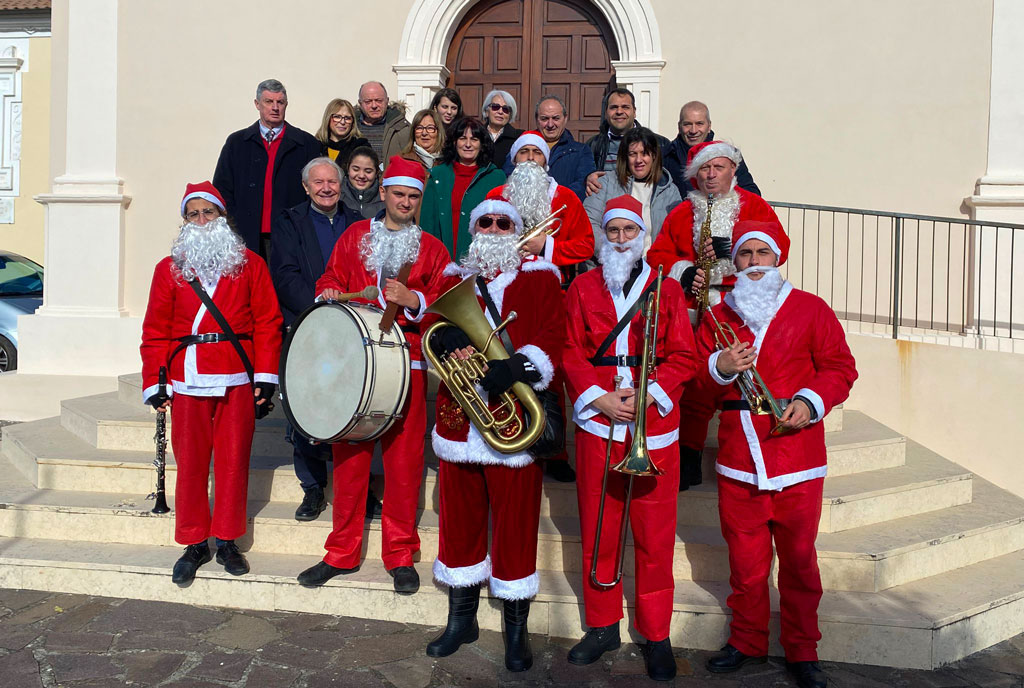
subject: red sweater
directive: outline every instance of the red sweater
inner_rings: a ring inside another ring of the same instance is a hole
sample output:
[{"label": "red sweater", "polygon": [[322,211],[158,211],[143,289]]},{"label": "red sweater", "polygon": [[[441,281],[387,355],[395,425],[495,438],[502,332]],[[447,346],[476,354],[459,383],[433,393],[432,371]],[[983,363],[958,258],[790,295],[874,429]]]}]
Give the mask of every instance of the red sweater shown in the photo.
[{"label": "red sweater", "polygon": [[[478,171],[478,165],[467,165],[457,161],[453,165],[455,176],[451,197],[453,226],[452,231],[452,245],[457,247],[462,201],[468,188]],[[466,210],[471,212],[472,208]]]},{"label": "red sweater", "polygon": [[283,125],[272,142],[268,144],[264,138],[263,144],[267,151],[268,155],[268,160],[265,172],[263,199],[261,218],[261,234],[269,234],[271,230],[271,221],[273,186],[273,175],[275,159],[282,139],[285,127]]}]

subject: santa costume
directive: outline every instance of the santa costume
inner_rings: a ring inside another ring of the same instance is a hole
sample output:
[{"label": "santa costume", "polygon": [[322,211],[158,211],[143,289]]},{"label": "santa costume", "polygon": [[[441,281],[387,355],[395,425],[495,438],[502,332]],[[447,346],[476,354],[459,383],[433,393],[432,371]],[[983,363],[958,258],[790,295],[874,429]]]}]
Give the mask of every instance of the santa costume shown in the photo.
[{"label": "santa costume", "polygon": [[[601,641],[607,650],[618,644],[618,625],[623,616],[623,593],[621,583],[609,588],[598,587],[590,577],[611,420],[592,403],[615,389],[614,377],[621,376],[620,389],[636,388],[646,324],[643,305],[632,313],[633,304],[644,304],[656,288],[657,272],[642,259],[644,225],[641,202],[628,195],[608,201],[601,226],[619,217],[631,221],[641,229],[627,252],[615,251],[617,245],[600,236],[602,268],[583,274],[571,285],[567,297],[567,333],[563,364],[575,422],[578,495],[583,554],[583,591],[586,625],[605,636]],[[647,413],[646,437],[651,456],[662,475],[635,477],[629,518],[635,546],[636,630],[651,643],[667,642],[672,611],[674,584],[673,571],[678,473],[679,396],[695,369],[693,333],[685,316],[686,303],[678,281],[664,279],[661,286],[656,352],[658,362],[649,381],[648,391],[654,400]],[[597,570],[599,581],[611,581],[615,576],[628,476],[613,471],[609,473]],[[615,422],[611,445],[611,466],[619,462],[631,446],[636,430],[633,423]],[[630,318],[607,349],[599,350],[618,322]],[[575,649],[569,660],[582,665],[597,658],[580,656]]]},{"label": "santa costume", "polygon": [[[216,206],[222,214],[209,222],[185,222],[170,255],[156,265],[142,328],[141,352],[144,402],[151,403],[162,394],[173,399],[171,436],[176,466],[175,541],[207,550],[206,540],[213,534],[221,546],[245,534],[248,471],[255,417],[253,382],[269,401],[277,382],[282,318],[266,264],[257,254],[245,248],[244,242],[225,221],[223,199],[211,183],[189,184],[181,204],[183,218],[188,202],[199,198]],[[254,369],[254,381],[231,343],[188,281],[200,283],[233,330]],[[215,477],[214,507],[211,515],[207,490],[212,452]],[[169,386],[161,391],[158,381],[160,367],[167,367]]]},{"label": "santa costume", "polygon": [[[769,596],[768,577],[771,569],[773,539],[779,561],[778,587],[781,599],[781,640],[788,663],[815,662],[818,639],[817,610],[822,591],[814,544],[820,518],[823,480],[827,472],[823,417],[846,399],[857,375],[845,334],[833,311],[819,297],[794,288],[775,268],[752,267],[739,276],[736,288],[712,309],[719,322],[730,325],[740,340],[756,347],[756,368],[769,390],[783,405],[804,403],[811,412],[811,424],[792,433],[772,436],[773,416],[752,412],[735,382],[736,376],[726,377],[715,367],[718,360],[711,318],[705,318],[698,331],[697,344],[701,365],[698,374],[698,388],[715,407],[721,409],[717,464],[721,529],[729,548],[731,594],[727,601],[733,613],[729,646],[746,657],[763,657],[768,651]],[[752,238],[767,243],[781,266],[787,259],[789,240],[778,222],[740,222],[734,228],[731,251],[733,256]],[[750,280],[745,272],[764,271],[759,281]]]},{"label": "santa costume", "polygon": [[[423,442],[426,430],[425,387],[425,365],[420,348],[421,328],[427,304],[442,292],[442,272],[450,259],[447,250],[439,240],[423,232],[413,223],[395,231],[386,227],[384,220],[368,219],[351,225],[337,241],[325,271],[316,284],[318,300],[326,289],[357,293],[368,286],[378,286],[379,294],[375,302],[360,298],[351,299],[355,303],[371,303],[386,310],[385,290],[386,280],[396,278],[403,263],[413,262],[406,285],[418,298],[419,306],[414,310],[399,308],[396,320],[410,346],[411,370],[410,389],[399,420],[380,438],[385,478],[382,520],[382,561],[389,571],[413,565],[413,558],[421,545],[415,524],[423,471]],[[343,440],[332,445],[334,498],[332,506],[333,528],[325,543],[326,554],[322,562],[335,569],[348,570],[360,566],[367,493],[374,442],[349,443]],[[391,159],[382,181],[382,187],[397,186],[422,191],[426,174],[420,164],[396,157]],[[339,395],[351,392],[339,389]]]},{"label": "santa costume", "polygon": [[[453,652],[466,640],[452,641],[452,622],[464,630],[473,625],[480,584],[488,582],[493,596],[504,600],[507,641],[506,664],[511,671],[525,670],[531,661],[525,629],[530,599],[537,594],[539,581],[536,569],[537,544],[541,496],[542,470],[527,450],[504,454],[490,447],[444,383],[438,389],[432,446],[439,459],[440,521],[440,545],[433,571],[436,580],[450,587],[453,610],[461,605],[465,613],[451,617],[446,632],[427,651],[439,657]],[[453,263],[444,270],[449,288],[480,275],[499,318],[491,316],[478,281],[476,288],[479,304],[493,329],[514,311],[518,315],[505,329],[513,349],[507,368],[521,370],[514,380],[527,383],[538,392],[549,389],[561,360],[565,321],[559,271],[551,262],[541,259],[521,263],[513,244],[523,233],[523,223],[516,210],[504,200],[484,200],[472,211],[470,227],[475,237],[461,265]],[[508,243],[507,259],[487,272],[480,270],[487,260],[477,261],[477,247],[496,237],[476,234],[477,220],[486,215],[504,216],[514,222],[514,235],[497,238]],[[491,411],[497,408],[497,395],[490,394]],[[491,361],[490,368],[506,368]],[[492,528],[488,547],[488,522]]]}]

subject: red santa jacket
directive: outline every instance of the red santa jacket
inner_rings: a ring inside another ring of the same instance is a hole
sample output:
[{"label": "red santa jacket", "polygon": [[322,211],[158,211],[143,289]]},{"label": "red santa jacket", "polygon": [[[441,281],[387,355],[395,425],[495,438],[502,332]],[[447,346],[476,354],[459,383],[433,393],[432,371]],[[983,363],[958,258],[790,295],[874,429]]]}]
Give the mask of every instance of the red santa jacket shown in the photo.
[{"label": "red santa jacket", "polygon": [[[595,366],[590,361],[603,341],[656,277],[656,272],[646,263],[628,293],[615,297],[608,291],[602,269],[590,271],[575,279],[567,294],[567,332],[563,363],[569,394],[573,402],[574,422],[580,429],[604,438],[608,437],[608,419],[590,404],[593,400],[613,390],[615,375],[623,376],[622,388],[633,387],[638,367]],[[685,315],[686,305],[679,282],[664,279],[661,292],[656,352],[659,362],[647,388],[655,400],[655,407],[648,412],[648,445],[650,449],[664,448],[679,440],[679,418],[678,401],[685,383],[693,377],[696,366],[693,332]],[[640,356],[643,348],[645,321],[642,307],[604,354],[614,356]],[[614,440],[625,442],[627,426],[632,434],[633,424],[616,424]]]},{"label": "red santa jacket", "polygon": [[[720,416],[719,449],[716,469],[720,474],[770,490],[779,490],[796,483],[825,476],[827,471],[824,427],[820,422],[833,407],[846,399],[857,376],[854,359],[846,342],[845,334],[834,313],[822,299],[785,282],[778,297],[779,306],[773,321],[756,333],[745,325],[730,294],[712,310],[721,323],[729,323],[742,341],[752,342],[758,350],[756,367],[772,395],[778,398],[804,397],[813,403],[816,419],[812,424],[795,433],[771,437],[772,417],[744,411],[723,411]],[[698,372],[698,392],[721,409],[722,401],[742,399],[737,385],[720,377],[713,368],[717,359],[711,318],[705,318],[697,333],[697,346],[701,365]]]},{"label": "red santa jacket", "polygon": [[[696,190],[687,195],[687,199],[670,212],[649,251],[646,259],[653,268],[663,267],[666,275],[678,280],[684,271],[695,264],[697,257],[697,244],[707,210],[706,195]],[[731,192],[713,203],[711,232],[713,237],[723,237],[731,240],[733,226],[738,220],[779,221],[774,211],[761,197],[735,186]],[[730,258],[717,260],[711,274],[711,285],[731,285],[735,283],[734,269]],[[712,304],[720,302],[720,291],[712,289],[710,293]],[[690,309],[697,308],[693,293],[687,293],[686,297]]]},{"label": "red santa jacket", "polygon": [[[517,353],[525,355],[541,375],[541,380],[531,385],[537,391],[545,390],[550,385],[561,362],[565,325],[565,310],[559,270],[547,260],[525,261],[519,271],[501,273],[487,284],[488,292],[503,320],[514,310],[518,316],[505,328]],[[436,422],[432,437],[433,448],[438,457],[448,461],[483,464],[500,464],[513,467],[527,466],[534,460],[527,451],[509,454],[499,453],[488,445],[454,400],[446,385],[439,386],[436,402]],[[453,263],[445,271],[448,289],[472,275]],[[489,314],[477,288],[478,301],[492,327],[496,326]]]},{"label": "red santa jacket", "polygon": [[[240,339],[240,343],[253,365],[257,382],[277,383],[282,319],[275,292],[265,263],[256,253],[246,250],[247,260],[238,275],[219,279],[211,294],[213,301]],[[177,339],[192,334],[220,333],[222,330],[168,256],[158,263],[154,272],[147,309],[143,323],[141,348],[144,400],[156,392],[159,368],[166,365],[169,357],[178,344]],[[249,382],[244,366],[232,344],[226,341],[191,345],[177,355],[168,370],[172,392],[188,394],[188,388],[205,388],[205,392]]]},{"label": "red santa jacket", "polygon": [[[425,369],[420,347],[421,331],[421,322],[426,314],[426,306],[444,291],[442,273],[450,258],[447,250],[441,241],[423,231],[420,240],[419,254],[413,266],[406,286],[420,297],[420,308],[414,317],[404,308],[399,309],[396,320],[410,345],[410,356],[413,369]],[[361,253],[362,240],[370,231],[372,220],[364,220],[351,225],[336,242],[324,273],[316,283],[315,292],[318,296],[326,289],[335,289],[344,292],[357,292],[368,286],[377,286],[380,291],[376,302],[358,298],[351,300],[357,303],[373,303],[383,308],[388,307],[384,295],[384,284],[377,273],[366,269]]]},{"label": "red santa jacket", "polygon": [[[562,221],[559,232],[547,241],[544,251],[540,256],[559,267],[571,266],[591,258],[594,253],[594,237],[590,222],[582,204],[577,195],[567,187],[552,183],[551,206],[552,212],[565,204],[566,208],[557,215]],[[504,198],[505,185],[488,192],[488,198]]]}]

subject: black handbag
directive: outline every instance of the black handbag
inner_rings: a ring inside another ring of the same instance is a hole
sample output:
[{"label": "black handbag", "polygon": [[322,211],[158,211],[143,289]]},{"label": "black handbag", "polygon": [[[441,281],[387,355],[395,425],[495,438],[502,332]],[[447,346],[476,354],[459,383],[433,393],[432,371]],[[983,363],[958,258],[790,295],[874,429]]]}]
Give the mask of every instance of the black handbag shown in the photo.
[{"label": "black handbag", "polygon": [[[566,419],[560,393],[554,390],[549,389],[541,391],[534,391],[544,411],[546,418],[544,429],[540,436],[527,450],[533,458],[542,459],[554,458],[564,450]],[[487,289],[486,282],[478,276],[476,282],[492,320],[496,323],[501,323],[501,317]],[[506,351],[510,356],[516,352],[506,331],[502,330],[499,336]],[[530,418],[525,418],[528,425]]]}]

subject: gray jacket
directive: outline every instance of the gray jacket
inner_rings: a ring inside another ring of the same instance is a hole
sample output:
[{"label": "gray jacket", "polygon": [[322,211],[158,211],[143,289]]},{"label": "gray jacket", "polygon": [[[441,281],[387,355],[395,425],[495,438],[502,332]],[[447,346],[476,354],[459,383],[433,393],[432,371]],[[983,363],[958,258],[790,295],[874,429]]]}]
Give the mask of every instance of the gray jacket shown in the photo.
[{"label": "gray jacket", "polygon": [[[634,181],[631,177],[626,188],[620,185],[614,173],[608,173],[599,179],[602,186],[598,192],[587,197],[583,204],[591,223],[595,236],[595,245],[599,246],[602,233],[601,223],[607,202],[616,197],[630,194]],[[669,172],[663,168],[661,178],[651,196],[651,221],[653,225],[650,229],[652,242],[657,236],[667,216],[682,200]]]}]

